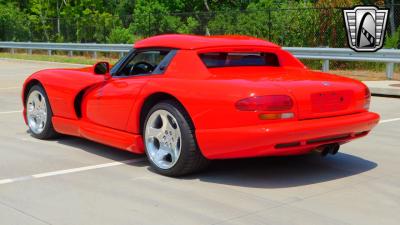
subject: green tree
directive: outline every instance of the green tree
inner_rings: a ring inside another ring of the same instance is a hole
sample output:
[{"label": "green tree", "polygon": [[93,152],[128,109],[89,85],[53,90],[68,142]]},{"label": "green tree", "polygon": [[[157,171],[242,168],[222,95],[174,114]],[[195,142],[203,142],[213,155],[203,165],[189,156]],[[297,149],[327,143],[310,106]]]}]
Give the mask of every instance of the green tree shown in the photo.
[{"label": "green tree", "polygon": [[29,27],[27,26],[28,22],[24,13],[19,10],[16,4],[10,3],[5,4],[0,4],[0,41],[29,41],[31,36],[29,32]]},{"label": "green tree", "polygon": [[187,5],[185,5],[183,0],[168,0],[164,1],[152,0],[137,0],[133,14],[133,21],[130,28],[136,35],[145,36],[149,36],[162,33],[190,33],[194,31],[199,24],[193,16],[193,13],[182,13],[182,9],[183,11]]}]

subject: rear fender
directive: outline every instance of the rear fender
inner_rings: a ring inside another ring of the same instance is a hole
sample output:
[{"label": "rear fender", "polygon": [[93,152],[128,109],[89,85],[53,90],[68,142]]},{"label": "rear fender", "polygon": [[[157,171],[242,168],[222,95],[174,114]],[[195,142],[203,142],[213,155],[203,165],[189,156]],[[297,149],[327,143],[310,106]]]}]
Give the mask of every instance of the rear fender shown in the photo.
[{"label": "rear fender", "polygon": [[211,129],[255,125],[268,122],[260,120],[257,112],[245,112],[236,110],[235,104],[238,100],[255,95],[280,94],[288,94],[285,89],[267,83],[257,86],[252,82],[246,82],[238,80],[216,80],[212,79],[206,80],[195,80],[168,78],[153,80],[151,77],[149,81],[143,88],[137,99],[131,112],[131,116],[127,125],[127,132],[140,133],[140,113],[145,99],[155,93],[166,93],[172,96],[180,102],[186,110],[191,118],[195,129]]}]

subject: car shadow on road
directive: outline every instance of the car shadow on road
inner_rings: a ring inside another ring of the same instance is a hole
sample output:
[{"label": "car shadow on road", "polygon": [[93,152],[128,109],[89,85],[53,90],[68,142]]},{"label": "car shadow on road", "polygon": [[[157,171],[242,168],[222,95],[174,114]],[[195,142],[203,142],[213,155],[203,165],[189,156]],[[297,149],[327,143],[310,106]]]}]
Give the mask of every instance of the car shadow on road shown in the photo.
[{"label": "car shadow on road", "polygon": [[[362,158],[354,155],[340,152],[333,156],[322,157],[316,154],[312,154],[299,156],[277,157],[252,158],[248,159],[218,160],[213,161],[209,168],[201,172],[186,176],[176,179],[191,180],[199,180],[203,182],[207,182],[228,185],[258,188],[283,188],[301,186],[330,181],[356,175],[368,171],[377,167],[377,163]],[[145,156],[132,153],[80,138],[67,136],[63,136],[54,140],[54,142],[88,152],[111,160],[120,161],[137,158],[142,158]],[[145,167],[152,172],[148,162],[146,160],[128,165],[137,167]]]},{"label": "car shadow on road", "polygon": [[[106,158],[117,161],[121,161],[139,158],[143,158],[143,155],[133,153],[108,146],[88,140],[81,138],[69,136],[62,136],[53,140],[54,142],[81,150]],[[147,166],[146,160],[143,161],[132,163],[129,165],[140,166]]]},{"label": "car shadow on road", "polygon": [[238,186],[257,188],[283,188],[307,185],[335,180],[362,173],[377,167],[376,163],[353,155],[340,152],[334,156],[321,157],[321,156],[314,154],[300,156],[282,157],[271,157],[247,159],[229,160],[221,160],[213,162],[212,166],[205,171],[189,176],[183,179],[197,179],[204,182],[216,183],[220,184]]}]

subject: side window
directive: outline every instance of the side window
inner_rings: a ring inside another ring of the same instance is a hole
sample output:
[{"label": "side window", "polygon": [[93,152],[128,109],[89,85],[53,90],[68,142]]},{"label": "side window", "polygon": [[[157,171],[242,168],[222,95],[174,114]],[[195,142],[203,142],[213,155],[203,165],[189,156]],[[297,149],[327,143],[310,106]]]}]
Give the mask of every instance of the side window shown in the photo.
[{"label": "side window", "polygon": [[136,53],[133,57],[122,69],[119,75],[119,76],[142,75],[151,74],[156,69],[158,65],[164,58],[169,52],[168,50],[151,50],[147,51],[143,51]]}]

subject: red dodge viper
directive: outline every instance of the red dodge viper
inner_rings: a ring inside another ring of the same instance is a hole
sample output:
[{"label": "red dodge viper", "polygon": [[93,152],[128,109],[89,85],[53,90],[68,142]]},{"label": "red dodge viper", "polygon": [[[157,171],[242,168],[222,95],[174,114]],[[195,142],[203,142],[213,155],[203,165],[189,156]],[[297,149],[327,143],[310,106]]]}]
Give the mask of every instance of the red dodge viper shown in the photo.
[{"label": "red dodge viper", "polygon": [[146,153],[153,169],[162,175],[177,176],[190,173],[205,167],[211,159],[217,159],[305,154],[315,150],[324,155],[337,153],[340,145],[368,134],[379,121],[379,115],[369,111],[370,93],[364,83],[348,78],[309,70],[297,59],[277,45],[260,39],[244,36],[217,36],[161,35],[138,41],[127,55],[123,57],[111,68],[107,62],[100,62],[91,67],[79,69],[50,69],[37,72],[28,77],[23,86],[22,99],[24,107],[23,115],[32,135],[40,139],[52,138],[60,134],[74,135],[136,153]]}]

